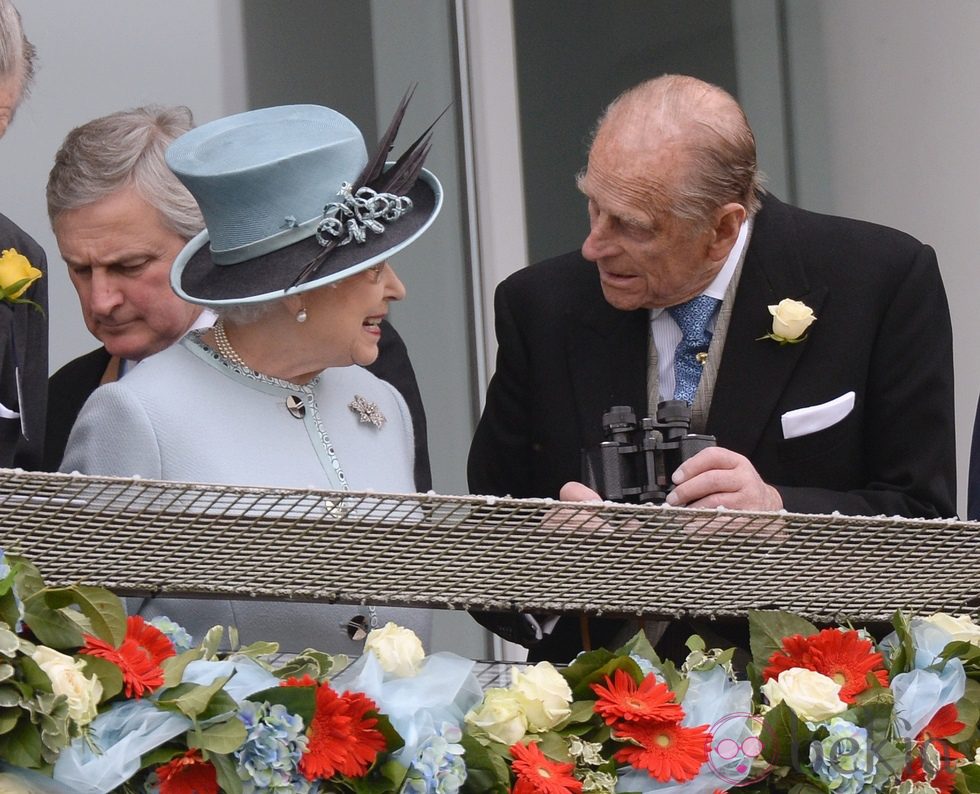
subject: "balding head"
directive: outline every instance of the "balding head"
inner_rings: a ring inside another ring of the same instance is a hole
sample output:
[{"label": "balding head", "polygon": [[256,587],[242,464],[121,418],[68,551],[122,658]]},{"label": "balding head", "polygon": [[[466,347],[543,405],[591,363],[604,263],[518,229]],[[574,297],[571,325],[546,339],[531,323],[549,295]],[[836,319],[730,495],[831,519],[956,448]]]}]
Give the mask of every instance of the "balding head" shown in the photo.
[{"label": "balding head", "polygon": [[[602,147],[605,155],[620,158],[646,171],[652,196],[670,206],[659,206],[680,218],[698,223],[706,222],[714,209],[728,202],[739,202],[751,216],[758,210],[761,178],[757,168],[755,139],[744,113],[734,98],[721,88],[689,76],[666,75],[645,82],[626,91],[610,104],[599,123],[593,147]],[[675,166],[668,185],[661,170],[666,156]]]},{"label": "balding head", "polygon": [[589,200],[590,232],[582,247],[583,256],[597,264],[604,295],[609,303],[622,310],[675,306],[703,292],[720,271],[736,243],[746,218],[757,210],[759,203],[754,139],[740,107],[726,92],[692,77],[668,76],[649,81],[621,95],[602,117],[590,151],[587,169],[579,178],[579,188]]}]

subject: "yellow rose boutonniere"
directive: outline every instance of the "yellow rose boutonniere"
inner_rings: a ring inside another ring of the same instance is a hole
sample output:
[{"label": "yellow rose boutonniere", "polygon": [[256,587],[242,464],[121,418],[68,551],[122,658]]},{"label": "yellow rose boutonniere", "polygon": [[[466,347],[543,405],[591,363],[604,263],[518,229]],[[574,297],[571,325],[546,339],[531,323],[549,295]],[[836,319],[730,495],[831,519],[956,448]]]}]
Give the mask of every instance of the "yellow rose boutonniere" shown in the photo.
[{"label": "yellow rose boutonniere", "polygon": [[813,313],[812,309],[803,302],[790,299],[783,299],[776,305],[768,305],[768,310],[773,318],[771,332],[759,338],[759,340],[768,339],[774,340],[781,345],[798,343],[806,340],[806,332],[810,325],[817,319]]},{"label": "yellow rose boutonniere", "polygon": [[34,267],[25,256],[19,253],[16,249],[11,248],[0,251],[0,300],[15,304],[27,303],[39,311],[43,311],[40,305],[22,296],[34,281],[43,276],[42,271]]}]

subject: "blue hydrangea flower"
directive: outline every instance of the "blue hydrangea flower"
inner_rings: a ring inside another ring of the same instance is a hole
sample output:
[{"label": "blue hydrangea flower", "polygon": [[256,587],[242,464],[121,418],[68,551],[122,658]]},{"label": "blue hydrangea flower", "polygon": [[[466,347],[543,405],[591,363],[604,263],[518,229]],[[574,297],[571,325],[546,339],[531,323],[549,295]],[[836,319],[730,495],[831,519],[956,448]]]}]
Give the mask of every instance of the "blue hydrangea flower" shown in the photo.
[{"label": "blue hydrangea flower", "polygon": [[830,791],[836,794],[860,794],[873,792],[877,758],[869,748],[867,730],[838,717],[834,717],[828,725],[828,736],[822,740],[812,742],[810,748],[810,758],[814,772],[826,783]]},{"label": "blue hydrangea flower", "polygon": [[180,625],[165,616],[152,617],[148,622],[159,630],[170,640],[174,647],[177,654],[182,653],[194,647],[194,642],[192,636]]},{"label": "blue hydrangea flower", "polygon": [[466,767],[463,758],[463,748],[459,743],[463,734],[457,725],[448,722],[442,724],[433,735],[420,744],[419,751],[409,769],[402,791],[408,794],[457,794],[466,778]]},{"label": "blue hydrangea flower", "polygon": [[309,740],[303,733],[304,725],[301,717],[289,713],[283,705],[244,701],[240,704],[238,716],[246,728],[247,737],[241,748],[234,753],[238,763],[238,774],[243,783],[243,794],[257,794],[261,792],[272,792],[276,794],[309,794],[314,790],[309,782],[298,772],[298,764]]}]

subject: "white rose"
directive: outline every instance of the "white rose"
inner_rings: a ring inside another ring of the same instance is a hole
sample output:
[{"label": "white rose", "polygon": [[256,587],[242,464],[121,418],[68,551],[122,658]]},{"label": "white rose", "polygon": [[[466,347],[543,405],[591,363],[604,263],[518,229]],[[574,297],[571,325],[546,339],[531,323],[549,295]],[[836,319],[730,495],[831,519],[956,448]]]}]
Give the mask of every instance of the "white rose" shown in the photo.
[{"label": "white rose", "polygon": [[527,719],[519,695],[510,689],[493,688],[486,690],[483,701],[466,714],[465,723],[481,729],[493,740],[510,746],[522,739],[527,731]]},{"label": "white rose", "polygon": [[101,681],[94,675],[87,678],[84,674],[84,663],[45,646],[37,646],[32,656],[34,660],[51,681],[53,691],[55,695],[63,695],[67,698],[69,715],[80,727],[91,722],[97,714],[97,706],[103,692]]},{"label": "white rose", "polygon": [[512,668],[512,689],[519,695],[523,704],[530,730],[536,732],[549,730],[569,716],[572,693],[566,680],[550,662],[541,662],[530,668],[522,669]]},{"label": "white rose", "polygon": [[790,299],[782,299],[778,305],[769,305],[768,309],[773,317],[772,328],[773,335],[789,341],[795,340],[801,337],[816,318],[811,308],[802,302]]},{"label": "white rose", "polygon": [[365,651],[373,652],[385,671],[399,677],[410,677],[417,673],[425,657],[424,649],[420,640],[412,630],[401,627],[390,621],[383,628],[371,630],[365,641]]},{"label": "white rose", "polygon": [[770,705],[774,706],[784,701],[801,719],[811,722],[822,722],[845,711],[848,705],[838,698],[841,686],[829,677],[814,671],[803,668],[791,668],[780,673],[777,679],[771,679],[760,688]]},{"label": "white rose", "polygon": [[980,647],[980,627],[967,615],[954,616],[941,612],[924,619],[951,635],[954,640],[967,642]]}]

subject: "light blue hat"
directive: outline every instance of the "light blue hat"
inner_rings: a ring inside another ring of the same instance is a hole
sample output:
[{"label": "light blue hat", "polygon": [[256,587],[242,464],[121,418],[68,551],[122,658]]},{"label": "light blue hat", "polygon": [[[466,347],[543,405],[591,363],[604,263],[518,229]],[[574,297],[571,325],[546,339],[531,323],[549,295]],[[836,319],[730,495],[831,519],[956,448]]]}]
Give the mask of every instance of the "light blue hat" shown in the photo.
[{"label": "light blue hat", "polygon": [[[365,183],[368,158],[362,134],[350,120],[335,110],[317,105],[294,105],[261,109],[226,117],[193,129],[175,140],[165,155],[170,168],[198,201],[207,229],[189,241],[174,261],[170,281],[177,294],[190,302],[212,306],[264,302],[338,281],[382,261],[411,243],[430,226],[441,208],[443,193],[437,178],[420,165],[428,149],[428,132],[415,145],[415,169],[386,189],[402,162],[383,170]],[[390,127],[383,142],[389,150],[394,133]],[[395,132],[407,101],[406,97],[393,124]]]}]

